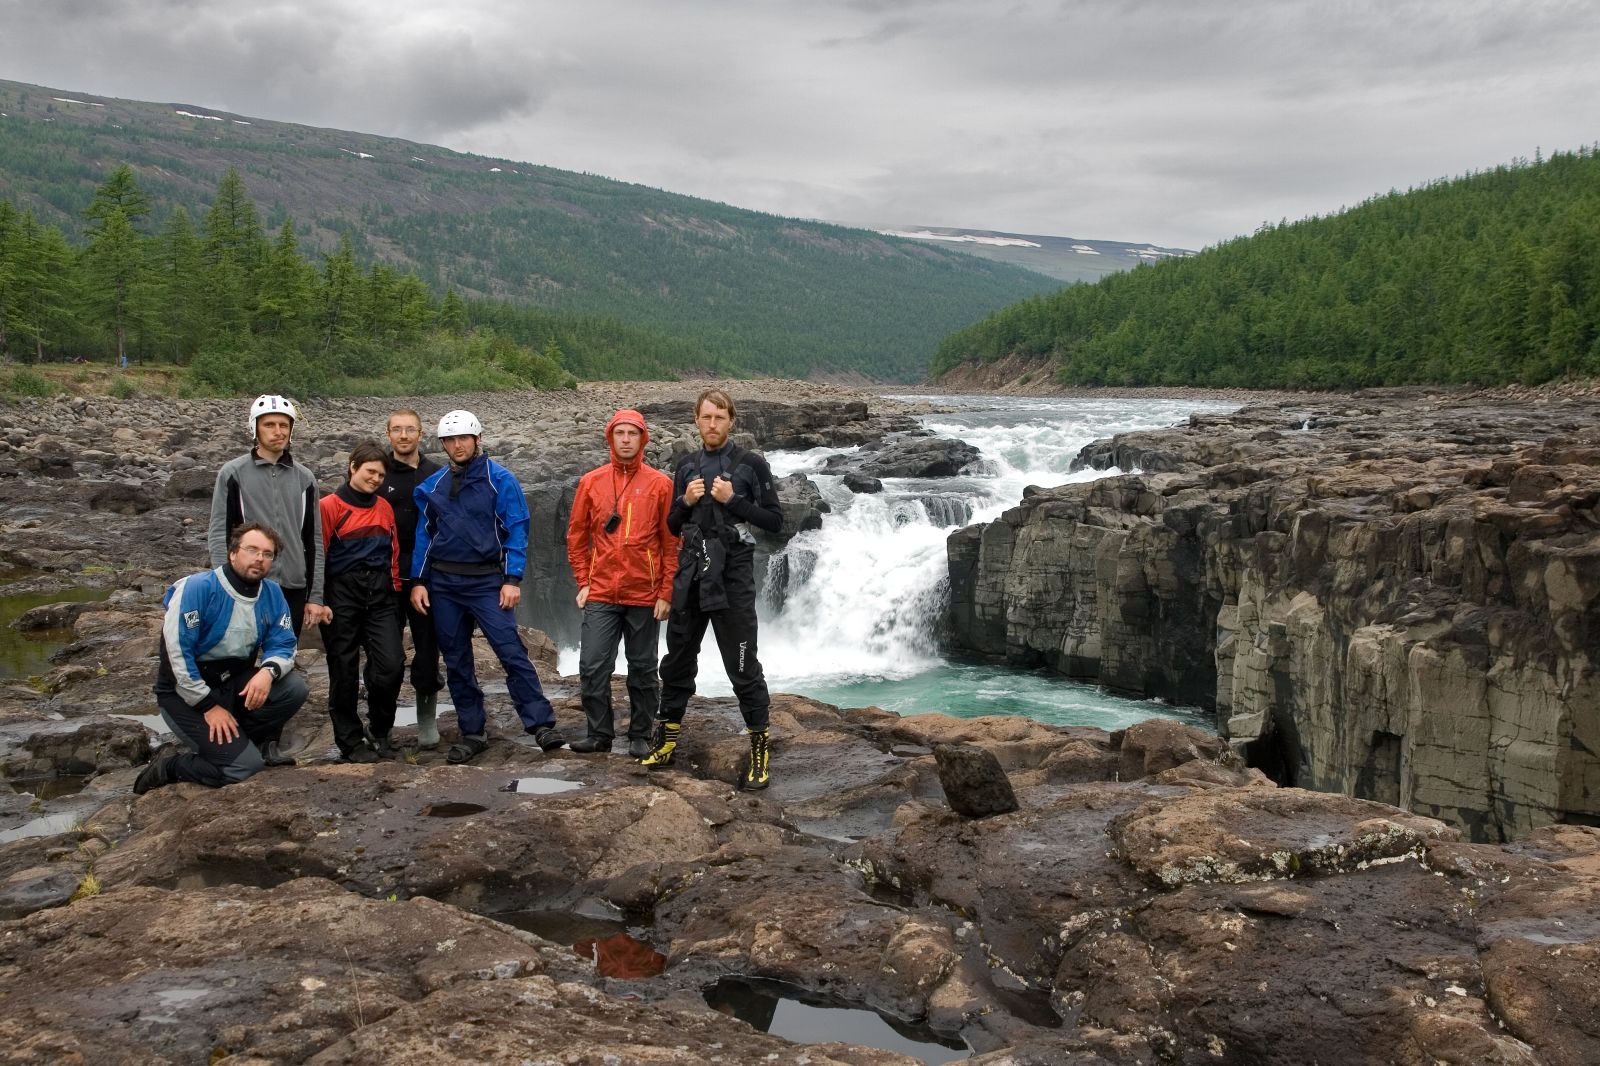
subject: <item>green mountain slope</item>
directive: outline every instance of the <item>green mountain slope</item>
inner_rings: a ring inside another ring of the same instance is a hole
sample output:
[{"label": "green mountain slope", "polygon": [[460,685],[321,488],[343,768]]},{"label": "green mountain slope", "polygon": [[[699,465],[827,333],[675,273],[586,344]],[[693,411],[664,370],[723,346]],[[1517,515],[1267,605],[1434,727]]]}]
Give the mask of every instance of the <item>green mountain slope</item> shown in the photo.
[{"label": "green mountain slope", "polygon": [[[238,170],[269,231],[291,219],[304,246],[329,252],[347,235],[357,257],[415,271],[430,287],[552,311],[603,317],[669,334],[715,357],[700,361],[754,373],[858,373],[891,381],[919,378],[938,337],[981,314],[1056,284],[1039,274],[876,233],[772,216],[594,176],[469,155],[395,139],[272,122],[182,105],[124,101],[0,81],[0,196],[75,235],[96,188],[119,163],[130,164],[158,219],[178,205],[199,217],[228,167]],[[608,375],[625,369],[575,366],[579,373]],[[695,357],[682,355],[673,366],[697,370]]]},{"label": "green mountain slope", "polygon": [[1444,382],[1542,382],[1565,374],[1600,374],[1600,148],[1587,148],[1374,198],[1341,214],[1280,224],[1198,254],[1018,303],[946,338],[935,355],[932,373],[1016,355],[1053,361],[1066,384],[1335,387]]}]

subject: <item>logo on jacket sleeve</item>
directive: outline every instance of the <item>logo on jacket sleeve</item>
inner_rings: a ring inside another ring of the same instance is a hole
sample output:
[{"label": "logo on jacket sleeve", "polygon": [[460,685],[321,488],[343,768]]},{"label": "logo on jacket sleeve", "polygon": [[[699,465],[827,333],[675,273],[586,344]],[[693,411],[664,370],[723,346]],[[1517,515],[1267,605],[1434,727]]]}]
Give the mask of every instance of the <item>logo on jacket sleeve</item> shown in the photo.
[{"label": "logo on jacket sleeve", "polygon": [[192,610],[183,613],[183,618],[186,628],[191,629],[195,629],[199,627],[200,623],[200,612],[197,610]]},{"label": "logo on jacket sleeve", "polygon": [[281,615],[277,624],[279,628],[288,629],[292,631],[292,622],[288,612]]}]

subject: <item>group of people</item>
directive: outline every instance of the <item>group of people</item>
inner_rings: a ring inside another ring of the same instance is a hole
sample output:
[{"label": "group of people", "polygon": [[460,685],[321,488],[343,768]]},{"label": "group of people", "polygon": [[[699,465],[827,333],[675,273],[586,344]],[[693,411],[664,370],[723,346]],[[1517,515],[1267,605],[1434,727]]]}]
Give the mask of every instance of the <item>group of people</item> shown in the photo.
[{"label": "group of people", "polygon": [[[313,473],[290,454],[298,409],[283,396],[263,395],[249,409],[252,449],[220,468],[214,489],[207,541],[213,568],[181,579],[167,591],[155,693],[160,713],[179,742],[157,754],[134,783],[136,794],[181,780],[215,787],[244,780],[264,767],[295,764],[283,748],[282,731],[310,694],[294,657],[303,624],[318,624],[327,656],[329,712],[340,756],[351,763],[369,763],[400,754],[392,733],[404,674],[403,629],[411,633],[418,747],[438,746],[437,695],[447,683],[461,734],[446,756],[453,763],[469,762],[488,747],[486,708],[473,661],[472,632],[481,632],[505,669],[510,697],[525,730],[548,753],[566,744],[516,625],[530,526],[525,497],[515,475],[483,453],[482,426],[471,411],[450,411],[437,424],[444,465],[423,455],[422,417],[409,407],[392,411],[385,426],[389,449],[367,440],[352,448],[342,484],[320,498]],[[766,460],[730,441],[736,406],[724,391],[710,388],[696,399],[695,420],[702,447],[680,460],[673,478],[645,462],[650,429],[639,411],[620,409],[605,426],[610,458],[578,482],[567,533],[567,551],[583,616],[579,665],[586,734],[570,746],[576,753],[610,752],[616,739],[610,677],[620,644],[627,663],[628,755],[650,769],[673,765],[706,628],[712,628],[749,734],[751,752],[740,785],[760,790],[769,784],[768,692],[757,654],[753,527],[777,533],[782,515]],[[656,667],[661,622],[667,622],[667,652]],[[364,681],[368,716],[358,711]]]}]

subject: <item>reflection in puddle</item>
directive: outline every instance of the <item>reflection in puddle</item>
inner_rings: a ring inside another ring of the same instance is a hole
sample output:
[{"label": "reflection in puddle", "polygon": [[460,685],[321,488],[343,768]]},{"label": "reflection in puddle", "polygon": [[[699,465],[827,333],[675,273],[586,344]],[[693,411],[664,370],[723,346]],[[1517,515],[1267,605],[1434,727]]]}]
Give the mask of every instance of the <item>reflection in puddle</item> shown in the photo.
[{"label": "reflection in puddle", "polygon": [[495,914],[495,919],[553,942],[570,945],[575,954],[593,962],[601,975],[612,978],[633,979],[658,976],[666,970],[666,957],[632,931],[621,920],[588,916],[568,911],[540,910]]},{"label": "reflection in puddle", "polygon": [[617,933],[608,937],[580,941],[572,946],[575,953],[592,961],[601,975],[612,978],[633,979],[660,976],[666,969],[666,957],[651,946],[625,933]]},{"label": "reflection in puddle", "polygon": [[25,792],[31,794],[41,801],[46,801],[80,793],[90,779],[90,775],[64,775],[55,777],[26,779],[13,779],[8,782],[16,792]]},{"label": "reflection in puddle", "polygon": [[453,818],[466,816],[486,811],[487,807],[481,804],[465,802],[445,802],[426,805],[419,812],[420,817]]},{"label": "reflection in puddle", "polygon": [[64,813],[36,818],[20,826],[0,832],[0,844],[31,837],[55,835],[71,831],[80,822],[80,815],[73,813]]},{"label": "reflection in puddle", "polygon": [[959,1038],[866,1009],[825,1005],[826,1001],[800,989],[778,983],[742,978],[723,978],[704,992],[705,1002],[714,1009],[737,1018],[757,1029],[797,1043],[841,1042],[911,1055],[929,1064],[953,1062],[968,1057],[970,1051]]},{"label": "reflection in puddle", "polygon": [[583,787],[583,783],[561,779],[535,776],[519,778],[502,787],[501,791],[522,794],[547,795],[577,790]]},{"label": "reflection in puddle", "polygon": [[47,592],[37,592],[0,596],[0,679],[25,678],[47,672],[51,665],[51,656],[72,641],[74,632],[69,628],[40,629],[24,633],[12,627],[14,620],[33,608],[53,603],[99,602],[107,599],[111,590],[107,588],[68,588]]}]

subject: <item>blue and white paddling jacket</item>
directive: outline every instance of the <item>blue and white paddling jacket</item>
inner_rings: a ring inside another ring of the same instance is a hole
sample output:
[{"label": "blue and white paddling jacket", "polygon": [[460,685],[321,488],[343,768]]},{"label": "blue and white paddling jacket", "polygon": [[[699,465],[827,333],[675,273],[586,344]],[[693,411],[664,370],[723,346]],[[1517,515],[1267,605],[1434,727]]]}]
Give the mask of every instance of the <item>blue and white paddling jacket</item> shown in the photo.
[{"label": "blue and white paddling jacket", "polygon": [[500,574],[505,583],[520,584],[525,571],[530,518],[526,500],[516,477],[480,452],[461,468],[446,465],[413,490],[419,514],[409,577],[426,582],[434,568],[447,573],[473,575]]},{"label": "blue and white paddling jacket", "polygon": [[240,592],[219,567],[182,578],[167,591],[163,601],[166,611],[162,631],[160,665],[155,689],[158,694],[175,692],[190,706],[202,712],[218,705],[228,707],[236,686],[227,684],[242,670],[270,666],[280,679],[293,670],[297,643],[288,604],[277,581],[262,579],[255,597]]}]

